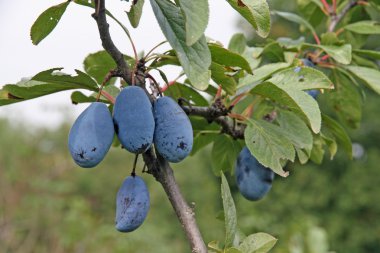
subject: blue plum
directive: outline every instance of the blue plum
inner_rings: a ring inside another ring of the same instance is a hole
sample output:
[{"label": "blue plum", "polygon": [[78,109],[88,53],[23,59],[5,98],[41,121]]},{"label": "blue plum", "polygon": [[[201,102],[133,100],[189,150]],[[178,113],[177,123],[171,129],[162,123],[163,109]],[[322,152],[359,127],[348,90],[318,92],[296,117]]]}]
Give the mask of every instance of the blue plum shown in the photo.
[{"label": "blue plum", "polygon": [[120,92],[116,99],[114,107],[114,122],[117,135],[122,145],[130,152],[138,154],[142,153],[149,149],[153,141],[153,139],[155,124],[152,109],[152,105],[147,95],[143,89],[137,86],[128,86]]},{"label": "blue plum", "polygon": [[123,232],[130,232],[138,228],[145,220],[150,207],[150,199],[148,190],[146,185],[142,178],[138,176],[128,176],[124,181],[117,194],[116,203],[116,211],[115,226],[118,231]]},{"label": "blue plum", "polygon": [[304,65],[308,67],[313,67],[311,68],[315,67],[315,64],[311,61],[309,59],[303,58],[301,59]]},{"label": "blue plum", "polygon": [[235,167],[235,174],[238,187],[240,192],[246,199],[255,201],[259,200],[265,196],[269,191],[271,189],[274,178],[274,172],[260,164],[257,160],[251,153],[247,147],[244,147],[240,153],[237,160]]},{"label": "blue plum", "polygon": [[74,123],[69,133],[68,144],[71,155],[75,162],[80,166],[86,168],[94,167],[103,160],[109,149],[113,141],[114,133],[114,128],[111,113],[105,104],[100,102],[94,102],[80,114]]},{"label": "blue plum", "polygon": [[317,90],[312,89],[314,90],[307,90],[306,93],[313,97],[315,100],[316,98],[319,93],[319,91]]},{"label": "blue plum", "polygon": [[154,116],[156,124],[154,136],[154,143],[157,150],[167,161],[176,163],[181,161],[188,156],[192,149],[193,141],[193,132],[191,123],[188,117],[181,107],[170,97],[161,97],[156,100],[154,104]]}]

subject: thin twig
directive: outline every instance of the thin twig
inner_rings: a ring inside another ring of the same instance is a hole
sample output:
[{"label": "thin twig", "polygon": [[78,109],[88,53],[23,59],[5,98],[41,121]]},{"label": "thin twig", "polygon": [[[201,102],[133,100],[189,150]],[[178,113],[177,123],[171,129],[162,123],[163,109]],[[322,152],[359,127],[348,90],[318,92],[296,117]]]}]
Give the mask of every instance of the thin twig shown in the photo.
[{"label": "thin twig", "polygon": [[358,1],[353,1],[351,0],[342,10],[339,14],[331,16],[331,22],[328,28],[329,33],[330,32],[333,32],[338,24],[344,17],[348,12],[350,10],[358,4]]},{"label": "thin twig", "polygon": [[102,83],[99,89],[98,96],[97,94],[96,101],[99,101],[103,88],[108,81],[113,77],[118,76],[116,70],[110,70],[107,74]]}]

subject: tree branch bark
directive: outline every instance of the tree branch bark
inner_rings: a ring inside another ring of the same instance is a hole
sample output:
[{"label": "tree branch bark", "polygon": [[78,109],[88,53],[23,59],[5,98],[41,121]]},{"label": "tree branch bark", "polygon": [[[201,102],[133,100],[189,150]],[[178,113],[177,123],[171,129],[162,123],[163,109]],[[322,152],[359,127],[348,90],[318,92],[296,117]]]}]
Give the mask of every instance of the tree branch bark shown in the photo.
[{"label": "tree branch bark", "polygon": [[229,135],[236,139],[244,139],[244,132],[246,125],[241,123],[235,124],[235,122],[226,117],[231,110],[224,107],[219,105],[221,104],[217,102],[208,107],[191,106],[184,106],[180,104],[183,110],[189,115],[200,116],[206,119],[209,123],[214,122],[220,125],[222,128],[221,132]]},{"label": "tree branch bark", "polygon": [[143,154],[144,161],[148,167],[149,171],[163,187],[184,230],[190,244],[193,253],[207,253],[207,248],[203,240],[202,236],[196,223],[194,210],[187,204],[181,193],[177,183],[176,183],[173,171],[168,162],[157,153],[157,157],[156,158],[152,148]]},{"label": "tree branch bark", "polygon": [[[194,211],[189,207],[181,193],[169,163],[159,155],[156,157],[152,147],[142,155],[149,171],[163,187],[183,228],[188,239],[191,249],[193,253],[207,253],[207,249],[195,220]],[[103,47],[110,55],[116,63],[120,75],[127,83],[132,84],[132,79],[133,71],[130,70],[125,60],[123,55],[114,44],[109,32],[109,26],[106,19],[105,4],[105,0],[95,0],[95,6],[96,12],[92,15],[96,21]],[[142,86],[145,79],[136,77],[135,80],[137,81],[136,85]]]},{"label": "tree branch bark", "polygon": [[109,25],[107,22],[106,17],[105,0],[95,0],[95,6],[96,12],[92,16],[95,20],[97,24],[98,29],[103,48],[105,49],[117,64],[120,76],[128,83],[131,84],[132,82],[132,72],[129,68],[124,58],[124,56],[115,45],[112,40],[109,31]]},{"label": "tree branch bark", "polygon": [[328,29],[329,32],[333,32],[338,24],[344,17],[348,12],[348,11],[354,7],[358,4],[358,1],[350,1],[342,10],[338,15],[335,15],[331,17],[331,22]]}]

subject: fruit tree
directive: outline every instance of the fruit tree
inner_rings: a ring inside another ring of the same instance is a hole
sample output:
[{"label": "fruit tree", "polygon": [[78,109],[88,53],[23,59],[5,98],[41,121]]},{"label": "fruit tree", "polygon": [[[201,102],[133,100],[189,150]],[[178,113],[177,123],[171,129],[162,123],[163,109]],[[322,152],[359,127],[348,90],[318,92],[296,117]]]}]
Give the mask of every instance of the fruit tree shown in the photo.
[{"label": "fruit tree", "polygon": [[[227,178],[235,179],[241,195],[251,201],[261,200],[270,190],[275,176],[288,177],[287,164],[312,162],[321,164],[326,152],[332,160],[339,148],[345,151],[348,159],[352,157],[352,144],[345,128],[358,128],[361,120],[361,109],[367,87],[380,94],[379,53],[367,42],[375,35],[380,34],[380,23],[376,21],[380,13],[380,0],[330,0],[297,1],[300,10],[298,14],[272,9],[266,0],[225,0],[244,19],[262,40],[251,43],[243,33],[231,34],[229,45],[222,45],[217,38],[207,38],[204,33],[208,23],[209,7],[207,0],[141,0],[125,1],[129,22],[121,22],[107,10],[105,0],[69,0],[49,8],[40,15],[31,27],[31,41],[36,45],[52,32],[69,5],[74,4],[93,9],[92,17],[95,21],[104,50],[92,54],[84,59],[84,71],[76,70],[76,75],[65,74],[60,68],[48,69],[17,83],[4,85],[0,92],[0,105],[7,105],[67,90],[75,90],[70,97],[74,104],[90,103],[75,121],[68,135],[68,149],[75,163],[80,167],[89,168],[97,166],[112,148],[120,147],[135,155],[135,160],[129,164],[130,170],[116,195],[115,228],[121,232],[132,232],[142,225],[149,211],[150,203],[149,189],[142,178],[152,175],[162,186],[185,232],[192,252],[269,252],[278,240],[265,232],[242,236],[238,229],[236,213]],[[170,163],[178,163],[212,143],[211,156],[213,173],[220,177],[225,226],[225,238],[205,243],[196,222],[195,209],[186,202],[175,179]],[[150,5],[166,41],[139,55],[129,29],[138,27],[144,5]],[[271,36],[271,19],[284,20],[298,25],[304,36],[297,38]],[[134,54],[126,55],[115,45],[109,31],[110,18],[123,29]],[[166,65],[177,66],[178,77],[169,81],[164,69]],[[320,101],[328,101],[329,111],[320,111]],[[136,166],[139,156],[145,163],[143,169]],[[169,50],[159,50],[164,43],[171,45]]]}]

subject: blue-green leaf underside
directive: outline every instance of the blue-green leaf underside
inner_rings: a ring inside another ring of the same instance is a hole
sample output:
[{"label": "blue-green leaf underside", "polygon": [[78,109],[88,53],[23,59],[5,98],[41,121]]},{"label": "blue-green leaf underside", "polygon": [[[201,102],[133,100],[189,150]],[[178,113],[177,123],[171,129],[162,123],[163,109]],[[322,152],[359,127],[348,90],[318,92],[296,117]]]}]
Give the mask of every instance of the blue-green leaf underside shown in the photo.
[{"label": "blue-green leaf underside", "polygon": [[185,21],[180,9],[169,1],[163,0],[150,0],[154,13],[163,33],[174,50],[176,51],[178,59],[191,83],[196,88],[202,90],[206,89],[208,87],[211,74],[208,69],[211,63],[211,55],[206,42],[205,35],[201,36],[197,42],[190,46],[189,47],[186,43]]}]

